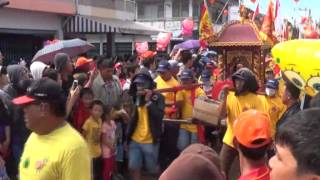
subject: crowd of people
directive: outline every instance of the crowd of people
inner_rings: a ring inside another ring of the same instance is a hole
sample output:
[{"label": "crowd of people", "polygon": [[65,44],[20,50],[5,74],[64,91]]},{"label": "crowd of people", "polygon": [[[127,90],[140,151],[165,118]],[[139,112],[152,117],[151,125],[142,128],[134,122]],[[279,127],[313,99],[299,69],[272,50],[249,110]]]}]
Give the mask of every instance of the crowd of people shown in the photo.
[{"label": "crowd of people", "polygon": [[[29,66],[23,64],[3,65],[5,58],[0,52],[1,73],[0,84],[0,179],[65,179],[102,180],[119,179],[202,180],[209,179],[270,180],[320,180],[320,137],[318,132],[320,125],[319,94],[301,105],[302,92],[284,77],[276,77],[271,67],[266,69],[264,83],[259,82],[256,75],[237,58],[229,70],[223,69],[222,57],[214,53],[197,53],[187,50],[179,50],[170,56],[161,56],[152,51],[148,51],[136,57],[129,56],[122,58],[88,57],[84,54],[72,59],[65,53],[57,53],[49,65],[39,61],[31,62]],[[221,91],[219,98],[221,105],[217,110],[219,115],[219,125],[213,127],[193,118],[194,100],[198,98],[210,99],[217,83],[226,82]],[[222,141],[222,147],[217,147],[216,141]],[[219,138],[212,138],[212,134],[218,134]]]}]

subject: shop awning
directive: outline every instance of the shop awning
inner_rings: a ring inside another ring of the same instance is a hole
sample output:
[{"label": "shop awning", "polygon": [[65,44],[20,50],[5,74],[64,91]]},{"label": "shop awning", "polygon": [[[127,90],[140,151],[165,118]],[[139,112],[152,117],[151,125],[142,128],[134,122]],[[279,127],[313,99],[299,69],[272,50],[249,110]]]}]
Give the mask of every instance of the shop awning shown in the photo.
[{"label": "shop awning", "polygon": [[112,32],[118,33],[131,34],[152,35],[157,34],[160,32],[164,32],[165,30],[155,28],[138,22],[113,19],[101,18],[95,17],[91,17],[79,15],[69,17],[66,21],[63,26],[63,29],[65,33],[86,33],[90,34],[95,33],[95,34]]}]

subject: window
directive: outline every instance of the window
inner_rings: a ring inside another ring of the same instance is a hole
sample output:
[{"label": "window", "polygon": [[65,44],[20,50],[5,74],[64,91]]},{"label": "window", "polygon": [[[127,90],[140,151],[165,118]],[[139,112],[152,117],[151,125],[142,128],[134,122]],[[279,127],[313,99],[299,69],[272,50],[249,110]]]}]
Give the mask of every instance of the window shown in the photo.
[{"label": "window", "polygon": [[159,4],[158,7],[158,12],[157,10],[158,14],[158,18],[164,18],[164,4]]},{"label": "window", "polygon": [[[209,5],[209,9],[208,9],[211,14],[211,17],[213,22],[217,22],[217,24],[222,24],[223,22],[223,14],[221,14],[220,18],[219,16],[220,14],[223,8],[224,4],[216,4],[212,5]],[[219,17],[219,20],[218,18]]]},{"label": "window", "polygon": [[172,16],[175,17],[189,17],[189,0],[174,0],[172,3]]},{"label": "window", "polygon": [[138,19],[155,19],[164,18],[164,3],[147,3],[143,2],[145,3],[138,3]]},{"label": "window", "polygon": [[144,19],[144,12],[143,3],[142,5],[141,3],[137,5],[137,13],[138,19]]},{"label": "window", "polygon": [[198,19],[200,16],[201,4],[200,0],[193,0],[193,18]]}]

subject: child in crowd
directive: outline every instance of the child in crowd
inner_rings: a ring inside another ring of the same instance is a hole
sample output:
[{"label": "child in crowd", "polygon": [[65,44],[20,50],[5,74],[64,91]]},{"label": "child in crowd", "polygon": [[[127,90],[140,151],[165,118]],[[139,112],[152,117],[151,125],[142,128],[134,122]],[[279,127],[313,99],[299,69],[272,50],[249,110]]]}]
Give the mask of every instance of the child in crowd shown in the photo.
[{"label": "child in crowd", "polygon": [[111,115],[112,113],[112,120],[113,118],[116,124],[116,153],[117,173],[119,173],[123,175],[125,172],[125,149],[124,145],[126,138],[126,133],[127,125],[129,118],[128,114],[127,113],[122,107],[120,104],[116,104],[112,109]]},{"label": "child in crowd", "polygon": [[103,122],[101,131],[102,133],[102,146],[103,166],[103,180],[111,180],[111,176],[114,170],[115,164],[115,158],[116,138],[116,128],[117,128],[116,124],[114,120],[112,120],[111,111],[109,107],[106,107],[104,111],[103,117]]},{"label": "child in crowd", "polygon": [[89,108],[91,104],[94,99],[94,95],[92,90],[89,88],[82,88],[80,92],[80,98],[78,102],[74,108],[73,116],[72,118],[72,122],[76,130],[77,130],[80,132],[82,131],[82,127],[85,122],[90,116],[90,108]]},{"label": "child in crowd", "polygon": [[94,180],[99,180],[101,179],[102,171],[101,173],[102,168],[101,155],[101,135],[102,119],[101,119],[103,114],[104,106],[102,102],[98,100],[94,100],[91,105],[90,108],[90,112],[91,116],[87,119],[82,128],[82,133],[88,144],[92,159],[93,167]]}]

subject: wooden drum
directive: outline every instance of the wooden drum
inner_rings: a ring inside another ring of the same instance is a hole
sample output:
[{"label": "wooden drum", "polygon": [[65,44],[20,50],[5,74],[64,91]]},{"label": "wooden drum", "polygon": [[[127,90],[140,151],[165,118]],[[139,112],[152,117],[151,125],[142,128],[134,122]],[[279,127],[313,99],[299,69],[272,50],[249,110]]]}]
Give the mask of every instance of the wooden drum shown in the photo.
[{"label": "wooden drum", "polygon": [[198,120],[215,126],[218,125],[219,121],[219,108],[221,104],[221,102],[209,99],[206,99],[202,97],[200,97],[195,99],[193,111],[193,118]]}]

